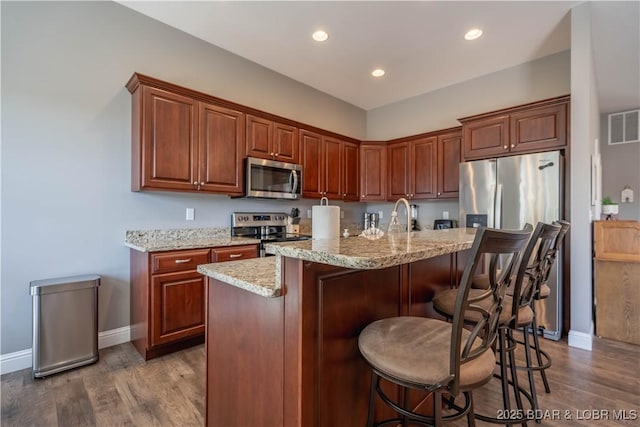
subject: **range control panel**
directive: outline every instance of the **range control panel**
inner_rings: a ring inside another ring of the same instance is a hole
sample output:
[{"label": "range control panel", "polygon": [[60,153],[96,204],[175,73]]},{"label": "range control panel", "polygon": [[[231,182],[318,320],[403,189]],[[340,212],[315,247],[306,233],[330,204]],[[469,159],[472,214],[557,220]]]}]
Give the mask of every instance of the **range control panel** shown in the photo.
[{"label": "range control panel", "polygon": [[288,214],[284,213],[262,213],[240,212],[236,212],[232,214],[231,227],[245,227],[268,226],[286,226],[287,222]]}]

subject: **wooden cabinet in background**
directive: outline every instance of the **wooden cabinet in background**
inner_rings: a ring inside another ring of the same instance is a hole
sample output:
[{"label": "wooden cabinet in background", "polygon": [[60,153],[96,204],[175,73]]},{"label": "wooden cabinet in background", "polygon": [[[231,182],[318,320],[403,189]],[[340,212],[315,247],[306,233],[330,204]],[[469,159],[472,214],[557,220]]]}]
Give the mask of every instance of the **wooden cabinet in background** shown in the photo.
[{"label": "wooden cabinet in background", "polygon": [[246,124],[246,152],[248,156],[290,163],[299,163],[299,150],[298,131],[296,127],[276,122],[253,115],[247,115]]},{"label": "wooden cabinet in background", "polygon": [[546,151],[566,147],[568,140],[569,96],[564,96],[459,119],[463,126],[463,160],[482,159],[510,155]]},{"label": "wooden cabinet in background", "polygon": [[188,90],[135,73],[126,86],[132,94],[132,190],[202,191],[232,195],[243,194],[242,162],[244,155],[244,113],[219,105],[196,99]]},{"label": "wooden cabinet in background", "polygon": [[387,176],[386,172],[387,166],[387,147],[385,143],[375,144],[370,144],[364,143],[360,145],[360,201],[368,202],[369,201],[385,201],[387,188],[386,180]]},{"label": "wooden cabinet in background", "polygon": [[206,277],[196,271],[196,265],[258,257],[258,245],[252,244],[219,248],[207,248],[148,253],[130,249],[131,274],[130,295],[131,340],[138,351],[146,360],[203,342],[206,314]]},{"label": "wooden cabinet in background", "polygon": [[303,168],[303,175],[302,196],[308,198],[319,198],[326,197],[330,200],[358,200],[358,153],[357,144],[344,141],[307,130],[301,129],[299,133],[300,137],[301,161]]},{"label": "wooden cabinet in background", "polygon": [[198,164],[198,172],[197,190],[232,195],[240,195],[244,193],[243,165],[244,153],[244,114],[234,110],[210,104],[200,103],[200,130]]},{"label": "wooden cabinet in background", "polygon": [[443,198],[458,198],[459,164],[461,160],[461,128],[452,128],[408,138],[403,138],[387,145],[387,160],[387,200],[394,200],[401,197],[411,200]]},{"label": "wooden cabinet in background", "polygon": [[640,221],[594,221],[594,237],[595,257],[594,261],[595,277],[595,299],[596,315],[595,322],[597,335],[602,337],[630,343],[640,346]]},{"label": "wooden cabinet in background", "polygon": [[437,160],[437,199],[453,198],[457,199],[459,195],[459,164],[461,160],[461,142],[462,140],[461,129],[456,130],[438,135]]},{"label": "wooden cabinet in background", "polygon": [[342,188],[342,201],[357,201],[360,199],[359,190],[360,178],[359,145],[354,143],[343,141],[343,153],[342,178],[341,180]]}]

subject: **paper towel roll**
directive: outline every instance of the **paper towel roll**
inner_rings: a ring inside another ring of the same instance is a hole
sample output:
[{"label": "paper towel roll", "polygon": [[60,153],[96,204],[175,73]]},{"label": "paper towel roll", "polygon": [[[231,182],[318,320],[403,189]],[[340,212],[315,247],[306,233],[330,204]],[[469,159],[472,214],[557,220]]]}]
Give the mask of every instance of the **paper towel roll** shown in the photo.
[{"label": "paper towel roll", "polygon": [[[340,206],[328,206],[328,199],[322,197],[320,206],[312,206],[312,239],[336,239],[340,237]],[[326,200],[327,205],[323,205]]]}]

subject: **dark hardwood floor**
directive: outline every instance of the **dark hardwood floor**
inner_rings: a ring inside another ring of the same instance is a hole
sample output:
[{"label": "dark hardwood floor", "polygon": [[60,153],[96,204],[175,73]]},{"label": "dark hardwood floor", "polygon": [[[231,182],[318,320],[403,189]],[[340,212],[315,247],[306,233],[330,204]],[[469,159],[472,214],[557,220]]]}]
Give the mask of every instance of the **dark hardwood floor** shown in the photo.
[{"label": "dark hardwood floor", "polygon": [[[204,349],[202,345],[146,362],[138,354],[130,343],[100,350],[100,360],[96,364],[61,373],[41,380],[34,380],[29,369],[3,375],[1,379],[1,426],[204,426],[204,384],[205,378]],[[539,426],[640,426],[640,347],[596,338],[592,352],[569,348],[565,342],[543,341],[543,346],[553,357],[553,367],[548,371],[552,393],[545,394],[539,379],[537,384],[540,405],[547,416]],[[495,380],[475,393],[476,411],[494,415],[501,400]],[[456,427],[467,424],[461,420],[447,425]],[[618,411],[626,411],[627,420],[618,419],[623,413]],[[520,378],[524,384],[525,377],[522,371]],[[477,421],[478,426],[487,424]]]}]

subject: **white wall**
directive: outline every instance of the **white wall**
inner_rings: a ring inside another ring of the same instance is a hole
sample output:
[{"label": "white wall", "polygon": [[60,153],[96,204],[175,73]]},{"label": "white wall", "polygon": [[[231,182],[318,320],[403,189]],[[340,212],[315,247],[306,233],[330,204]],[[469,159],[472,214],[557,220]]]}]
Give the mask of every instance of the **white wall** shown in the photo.
[{"label": "white wall", "polygon": [[591,338],[593,331],[592,263],[591,198],[591,157],[596,151],[596,141],[599,136],[599,121],[598,102],[595,81],[591,35],[590,3],[583,3],[573,8],[571,15],[571,94],[572,98],[571,119],[571,147],[568,165],[571,183],[568,192],[570,203],[568,215],[571,223],[570,237],[571,251],[570,261],[571,277],[571,328],[569,334],[569,345],[591,350]]},{"label": "white wall", "polygon": [[367,140],[384,140],[457,126],[461,125],[456,119],[477,114],[562,95],[568,94],[570,90],[570,51],[565,51],[523,64],[424,94],[400,102],[367,111]]},{"label": "white wall", "polygon": [[[603,114],[600,118],[601,127],[600,138],[600,147],[602,167],[602,197],[609,196],[614,202],[619,203],[619,212],[618,219],[625,220],[636,220],[640,221],[640,142],[612,145],[608,145],[608,114]],[[621,203],[621,191],[627,184],[634,190],[634,201],[631,203]]]},{"label": "white wall", "polygon": [[[101,274],[99,331],[109,330],[129,325],[129,251],[123,244],[126,229],[228,226],[231,211],[275,209],[287,212],[296,205],[303,210],[314,202],[258,202],[211,195],[167,193],[135,193],[130,191],[131,97],[124,85],[135,71],[359,139],[365,138],[366,112],[210,45],[113,2],[2,2],[1,26],[2,36],[2,198],[1,355],[31,348],[31,301],[28,282],[39,279],[87,273]],[[344,204],[348,217],[358,220],[365,204]],[[184,221],[185,207],[196,208],[196,221]]]}]

